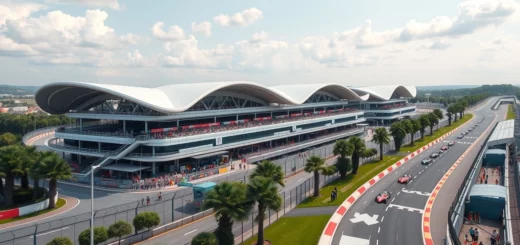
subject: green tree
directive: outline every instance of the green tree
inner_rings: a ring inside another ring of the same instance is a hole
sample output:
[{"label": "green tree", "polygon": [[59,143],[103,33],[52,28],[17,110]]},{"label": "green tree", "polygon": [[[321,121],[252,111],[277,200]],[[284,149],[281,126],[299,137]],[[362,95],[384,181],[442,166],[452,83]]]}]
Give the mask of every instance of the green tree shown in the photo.
[{"label": "green tree", "polygon": [[356,136],[353,136],[348,139],[349,144],[351,145],[352,151],[352,166],[353,164],[352,174],[357,174],[357,171],[359,167],[361,157],[365,157],[369,155],[371,153],[369,149],[367,149],[364,140]]},{"label": "green tree", "polygon": [[394,139],[394,142],[396,151],[399,151],[402,145],[404,139],[407,133],[405,127],[402,122],[398,121],[393,123],[390,128],[390,133]]},{"label": "green tree", "polygon": [[[23,158],[22,164],[23,174],[21,175],[21,179],[20,181],[22,190],[23,189],[29,189],[29,174],[31,169],[37,160],[38,155],[36,147],[32,146],[25,146],[24,145],[23,150],[24,151],[22,156]],[[37,190],[33,190],[34,194]]]},{"label": "green tree", "polygon": [[203,210],[212,208],[215,213],[215,217],[218,223],[218,226],[214,233],[220,244],[234,244],[233,223],[236,222],[247,220],[249,212],[250,212],[254,203],[247,201],[247,187],[244,183],[238,182],[223,182],[216,185],[215,188],[208,192],[202,206]]},{"label": "green tree", "polygon": [[315,155],[313,155],[307,159],[304,169],[305,172],[309,173],[313,173],[314,177],[314,196],[317,197],[319,196],[320,188],[319,181],[320,183],[320,173],[324,175],[332,175],[336,170],[334,166],[330,166],[326,165],[325,159]]},{"label": "green tree", "polygon": [[[106,228],[104,227],[95,227],[94,230],[94,244],[96,245],[104,242],[109,239],[108,238],[108,233]],[[79,244],[82,245],[90,245],[90,228],[81,232],[78,238]]]},{"label": "green tree", "polygon": [[[202,232],[193,237],[193,238],[191,242],[191,245],[217,245],[221,244],[213,233],[206,232]],[[230,243],[233,244],[235,243]]]},{"label": "green tree", "polygon": [[410,121],[412,125],[412,133],[410,134],[411,136],[411,144],[409,145],[414,145],[415,133],[421,130],[421,124],[419,120],[420,119],[410,119]]},{"label": "green tree", "polygon": [[12,206],[13,204],[14,180],[17,175],[22,175],[24,172],[22,166],[23,158],[21,152],[22,151],[21,146],[17,145],[8,145],[0,148],[0,170],[5,176],[5,183],[4,190],[3,194],[6,200],[6,206]]},{"label": "green tree", "polygon": [[148,230],[153,227],[159,225],[160,221],[160,219],[159,215],[155,212],[143,212],[136,215],[133,220],[133,224],[135,229],[135,233],[137,234],[137,232],[146,228]]},{"label": "green tree", "polygon": [[348,156],[352,155],[353,150],[351,146],[348,142],[348,141],[343,139],[341,140],[336,141],[333,150],[333,154],[338,156],[337,160],[335,165],[337,170],[340,174],[341,178],[344,178],[351,167],[351,162]]},{"label": "green tree", "polygon": [[278,192],[278,187],[277,182],[273,181],[273,178],[267,177],[258,176],[253,178],[247,186],[247,195],[250,200],[257,203],[258,214],[255,219],[257,223],[258,227],[258,236],[257,245],[263,245],[264,239],[264,222],[267,209],[268,210],[272,210],[277,212],[281,209],[282,205],[282,199]]},{"label": "green tree", "polygon": [[6,146],[16,144],[18,140],[16,135],[13,134],[9,132],[0,135],[0,147],[2,146]]},{"label": "green tree", "polygon": [[383,149],[384,144],[389,144],[390,142],[390,135],[386,128],[382,127],[383,128],[378,128],[376,129],[372,138],[372,142],[373,142],[379,145],[380,162],[381,160],[382,162],[384,156]]},{"label": "green tree", "polygon": [[126,221],[120,220],[115,223],[109,226],[108,231],[108,236],[111,238],[117,238],[118,240],[118,244],[121,244],[121,238],[126,235],[128,235],[132,233],[132,225]]},{"label": "green tree", "polygon": [[[405,120],[401,120],[402,125],[405,130],[407,134],[412,134],[414,133],[413,130],[414,125],[412,124],[411,120],[407,119],[403,119]],[[411,144],[412,146],[412,143]]]},{"label": "green tree", "polygon": [[40,179],[43,178],[40,168],[41,168],[41,164],[44,160],[45,159],[52,156],[52,155],[56,153],[52,151],[39,151],[35,152],[36,156],[36,160],[29,170],[29,174],[33,180],[33,200],[36,200],[40,195],[41,190],[40,185]]},{"label": "green tree", "polygon": [[425,114],[428,116],[428,120],[430,124],[429,126],[430,128],[430,135],[433,135],[433,128],[435,124],[436,126],[439,122],[439,119],[437,117],[435,113],[431,112],[432,113]]},{"label": "green tree", "polygon": [[281,167],[273,162],[268,160],[265,160],[258,164],[256,169],[251,173],[250,178],[254,178],[259,176],[263,177],[270,178],[281,186],[285,186],[285,175]]},{"label": "green tree", "polygon": [[449,126],[451,126],[451,125],[453,118],[454,110],[453,106],[449,106],[447,110],[446,116],[448,117]]},{"label": "green tree", "polygon": [[39,174],[42,178],[49,179],[49,197],[51,201],[49,203],[49,209],[55,208],[55,203],[53,200],[55,199],[57,192],[57,180],[64,180],[72,178],[72,173],[69,164],[56,153],[55,153],[43,159],[39,166]]},{"label": "green tree", "polygon": [[74,245],[73,241],[67,237],[57,237],[46,244],[48,245]]},{"label": "green tree", "polygon": [[433,113],[437,116],[438,120],[442,120],[444,117],[443,112],[439,109],[435,109],[434,108]]},{"label": "green tree", "polygon": [[421,128],[420,126],[421,138],[422,139],[424,138],[424,134],[426,130],[426,129],[430,124],[429,118],[427,114],[423,114],[418,118]]}]

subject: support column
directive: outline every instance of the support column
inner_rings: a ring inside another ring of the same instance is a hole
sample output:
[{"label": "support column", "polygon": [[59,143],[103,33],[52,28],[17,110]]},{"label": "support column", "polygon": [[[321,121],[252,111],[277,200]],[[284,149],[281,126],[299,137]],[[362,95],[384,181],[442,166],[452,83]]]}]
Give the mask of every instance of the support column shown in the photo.
[{"label": "support column", "polygon": [[81,150],[81,141],[78,141],[78,149]]},{"label": "support column", "polygon": [[145,121],[145,132],[148,132],[148,123],[149,122]]},{"label": "support column", "polygon": [[154,161],[152,164],[152,174],[155,178],[156,169],[154,168],[156,168],[155,163]]},{"label": "support column", "polygon": [[78,154],[77,157],[78,155],[78,163],[81,167],[81,155]]},{"label": "support column", "polygon": [[214,123],[216,123],[216,115],[214,118]]},{"label": "support column", "polygon": [[236,121],[240,120],[238,118],[238,113],[236,116]]},{"label": "support column", "polygon": [[155,156],[155,146],[152,146],[152,156]]},{"label": "support column", "polygon": [[98,151],[101,152],[101,142],[98,142]]},{"label": "support column", "polygon": [[82,130],[83,126],[83,121],[81,117],[79,120],[80,126],[79,124],[80,130],[81,132],[83,129]]},{"label": "support column", "polygon": [[179,172],[180,170],[179,159],[177,159],[176,161],[175,159],[176,172]]},{"label": "support column", "polygon": [[126,129],[126,122],[127,121],[123,120],[123,132],[126,133],[127,132]]},{"label": "support column", "polygon": [[176,126],[179,127],[179,120],[176,121]]}]

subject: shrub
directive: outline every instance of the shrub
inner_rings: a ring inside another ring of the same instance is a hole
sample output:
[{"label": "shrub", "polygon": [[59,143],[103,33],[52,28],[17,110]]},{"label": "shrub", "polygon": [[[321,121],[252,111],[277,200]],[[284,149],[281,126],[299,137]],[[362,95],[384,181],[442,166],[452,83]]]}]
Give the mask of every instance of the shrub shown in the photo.
[{"label": "shrub", "polygon": [[144,212],[135,216],[133,220],[133,224],[135,228],[135,230],[136,234],[139,230],[142,230],[146,228],[149,229],[160,224],[160,218],[158,214],[154,212]]},{"label": "shrub", "polygon": [[191,242],[191,245],[219,245],[218,241],[216,237],[213,233],[205,232],[201,232],[194,237]]},{"label": "shrub", "polygon": [[74,245],[71,239],[70,239],[66,237],[57,237],[48,243],[46,244],[49,245]]},{"label": "shrub", "polygon": [[[94,230],[94,244],[99,244],[107,240],[108,240],[108,233],[106,228],[104,227],[95,227]],[[90,228],[89,228],[80,233],[78,240],[80,245],[90,245]]]},{"label": "shrub", "polygon": [[128,222],[121,220],[120,220],[115,223],[111,225],[110,226],[108,229],[108,236],[111,238],[118,238],[118,243],[120,244],[122,236],[131,234],[132,230],[132,226]]}]

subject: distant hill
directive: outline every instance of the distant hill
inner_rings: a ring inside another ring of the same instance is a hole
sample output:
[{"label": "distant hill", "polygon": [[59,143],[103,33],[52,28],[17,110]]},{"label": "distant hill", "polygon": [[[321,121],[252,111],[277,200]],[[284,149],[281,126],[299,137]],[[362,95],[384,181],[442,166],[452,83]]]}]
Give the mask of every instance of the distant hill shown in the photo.
[{"label": "distant hill", "polygon": [[475,88],[480,86],[482,85],[439,85],[437,86],[416,86],[417,90],[420,91],[425,91],[444,90],[463,89],[468,88]]},{"label": "distant hill", "polygon": [[41,87],[37,86],[22,86],[4,85],[0,85],[0,94],[4,94],[23,95],[32,95]]}]

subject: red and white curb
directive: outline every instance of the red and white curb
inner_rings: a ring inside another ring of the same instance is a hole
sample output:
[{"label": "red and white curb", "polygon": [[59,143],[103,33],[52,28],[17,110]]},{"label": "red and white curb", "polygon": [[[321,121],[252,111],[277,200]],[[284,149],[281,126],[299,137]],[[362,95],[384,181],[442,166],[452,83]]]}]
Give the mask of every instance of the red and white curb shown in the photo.
[{"label": "red and white curb", "polygon": [[422,230],[423,240],[425,245],[434,245],[434,243],[431,232],[431,227],[430,218],[432,214],[432,211],[436,196],[438,195],[442,187],[454,171],[469,152],[477,145],[479,141],[492,127],[488,127],[485,132],[480,135],[474,142],[459,158],[445,174],[441,180],[437,184],[433,191],[431,193],[426,203],[423,214],[422,221]]},{"label": "red and white curb", "polygon": [[31,146],[34,142],[35,141],[37,140],[54,134],[54,132],[50,132],[46,133],[39,135],[36,136],[31,138],[28,140],[27,141],[26,145]]},{"label": "red and white curb", "polygon": [[457,130],[462,127],[466,124],[472,120],[469,120],[463,124],[424,146],[400,160],[391,166],[384,170],[360,187],[353,193],[340,205],[332,216],[329,220],[326,226],[321,235],[318,245],[328,245],[332,244],[333,238],[339,224],[348,210],[355,202],[358,199],[369,189],[373,186],[379,181],[416,156],[434,145],[440,142],[448,136],[452,134]]}]

